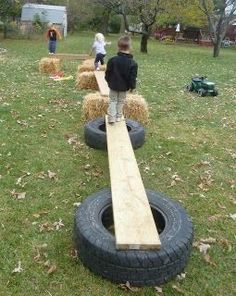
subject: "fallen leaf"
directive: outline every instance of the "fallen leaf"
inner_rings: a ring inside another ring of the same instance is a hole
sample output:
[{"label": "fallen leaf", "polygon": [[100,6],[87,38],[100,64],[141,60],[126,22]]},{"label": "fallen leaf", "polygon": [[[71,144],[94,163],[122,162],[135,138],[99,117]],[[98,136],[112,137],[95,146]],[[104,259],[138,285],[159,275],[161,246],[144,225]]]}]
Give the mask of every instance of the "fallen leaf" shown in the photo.
[{"label": "fallen leaf", "polygon": [[49,213],[49,211],[45,210],[43,210],[37,213],[33,214],[33,217],[38,218],[39,218],[43,215],[45,215]]},{"label": "fallen leaf", "polygon": [[49,232],[54,230],[54,229],[50,223],[49,222],[45,222],[45,223],[39,225],[39,231],[42,232],[44,231]]},{"label": "fallen leaf", "polygon": [[15,189],[10,192],[12,196],[18,200],[25,199],[26,196],[26,192],[23,192],[19,193],[21,192],[16,192]]},{"label": "fallen leaf", "polygon": [[200,243],[199,248],[198,246],[200,253],[201,253],[205,255],[210,248],[211,246],[208,244]]},{"label": "fallen leaf", "polygon": [[56,176],[57,174],[49,170],[48,171],[48,177],[51,179],[56,180]]},{"label": "fallen leaf", "polygon": [[215,267],[217,266],[211,259],[209,255],[210,254],[205,254],[203,258],[205,262]]},{"label": "fallen leaf", "polygon": [[139,288],[135,287],[131,287],[130,283],[128,281],[124,284],[120,284],[119,287],[120,288],[127,291],[128,290],[132,291],[133,292],[138,292],[139,290]]},{"label": "fallen leaf", "polygon": [[185,279],[186,277],[186,273],[182,273],[178,275],[177,276],[177,280],[181,281]]},{"label": "fallen leaf", "polygon": [[78,251],[77,250],[73,248],[74,249],[71,249],[70,253],[70,257],[72,257],[72,259],[77,260],[78,258]]},{"label": "fallen leaf", "polygon": [[48,176],[47,175],[44,171],[39,172],[37,173],[37,177],[40,179],[44,179]]},{"label": "fallen leaf", "polygon": [[226,239],[220,239],[219,243],[220,243],[221,246],[229,252],[233,251],[232,250],[232,246],[230,242]]},{"label": "fallen leaf", "polygon": [[185,295],[186,292],[182,289],[176,285],[172,285],[172,288],[178,292]]},{"label": "fallen leaf", "polygon": [[208,238],[202,239],[200,239],[201,244],[202,243],[205,244],[209,244],[216,243],[216,239],[211,237]]},{"label": "fallen leaf", "polygon": [[154,288],[155,290],[158,294],[159,295],[164,296],[163,289],[161,287],[155,286]]},{"label": "fallen leaf", "polygon": [[229,214],[230,218],[232,218],[235,222],[236,220],[236,213],[234,214]]},{"label": "fallen leaf", "polygon": [[81,202],[77,202],[73,204],[75,207],[79,207],[81,204]]},{"label": "fallen leaf", "polygon": [[21,261],[18,261],[18,266],[15,268],[14,269],[12,272],[13,273],[21,273],[23,270],[21,266]]},{"label": "fallen leaf", "polygon": [[213,222],[217,221],[218,220],[223,217],[221,214],[216,214],[212,216],[210,216],[208,217],[208,221]]},{"label": "fallen leaf", "polygon": [[48,270],[47,273],[50,274],[54,273],[57,269],[57,267],[54,263]]},{"label": "fallen leaf", "polygon": [[63,227],[65,226],[62,221],[62,219],[59,219],[59,221],[54,222],[53,225],[54,226],[56,230],[58,230]]},{"label": "fallen leaf", "polygon": [[219,203],[217,203],[218,207],[221,209],[226,209],[226,206],[222,205]]}]

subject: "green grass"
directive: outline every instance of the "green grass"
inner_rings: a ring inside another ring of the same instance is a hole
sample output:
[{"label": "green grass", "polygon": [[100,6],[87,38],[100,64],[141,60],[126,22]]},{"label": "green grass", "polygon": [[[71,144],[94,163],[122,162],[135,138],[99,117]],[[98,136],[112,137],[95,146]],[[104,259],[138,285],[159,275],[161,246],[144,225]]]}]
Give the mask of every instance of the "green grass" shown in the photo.
[{"label": "green grass", "polygon": [[[115,285],[93,274],[72,256],[73,250],[72,233],[75,208],[73,204],[82,201],[92,193],[109,186],[109,174],[107,156],[106,152],[93,150],[83,145],[74,148],[66,142],[71,135],[77,135],[79,143],[83,144],[83,123],[81,119],[81,103],[85,92],[75,91],[75,81],[53,82],[46,76],[39,75],[38,62],[47,52],[46,44],[41,40],[1,40],[1,47],[8,48],[8,54],[0,59],[0,252],[0,296],[39,295],[120,296],[127,295],[127,291],[122,291]],[[211,49],[194,46],[172,45],[163,45],[155,41],[149,41],[149,55],[139,54],[139,40],[135,39],[133,44],[135,58],[139,65],[138,92],[144,96],[150,105],[151,119],[147,127],[147,140],[144,146],[136,152],[145,187],[163,192],[174,199],[180,201],[192,217],[195,229],[195,241],[210,237],[216,238],[216,243],[212,245],[209,254],[214,265],[205,262],[198,249],[194,248],[186,272],[186,277],[182,282],[173,281],[163,286],[164,295],[207,295],[235,295],[236,261],[235,234],[235,222],[227,215],[236,213],[235,194],[236,113],[236,88],[235,84],[236,62],[236,51],[229,49],[222,50],[220,58],[213,59]],[[217,82],[220,94],[217,98],[209,97],[201,98],[196,95],[185,92],[184,87],[194,74],[207,75],[210,80]],[[58,52],[80,53],[88,51],[94,35],[79,34],[59,42]],[[50,226],[61,218],[65,226],[57,231],[40,231],[40,225],[46,223]],[[75,76],[78,61],[64,62],[63,69],[66,74]],[[135,295],[156,296],[154,288],[142,288]],[[17,192],[26,192],[26,199],[18,200],[10,194],[13,189]],[[114,42],[108,50],[108,56],[115,54],[116,36],[108,38]],[[24,271],[16,274],[11,274],[20,259]],[[176,172],[183,181],[171,186],[172,177]],[[57,173],[56,180],[44,176],[48,170]],[[202,190],[198,185],[208,177],[212,182],[208,185],[203,184]],[[48,245],[39,251],[41,256],[37,261],[37,248],[44,243]],[[51,274],[46,273],[51,265],[56,265],[57,270]],[[25,172],[29,173],[20,184],[16,184],[19,177],[23,176]],[[95,169],[99,172],[98,177],[91,174]],[[179,287],[183,292],[178,292],[172,285]],[[213,222],[208,218],[212,216],[217,217]],[[49,267],[43,265],[49,260]],[[90,169],[86,169],[86,164],[90,164]],[[209,162],[201,166],[202,161]]]}]

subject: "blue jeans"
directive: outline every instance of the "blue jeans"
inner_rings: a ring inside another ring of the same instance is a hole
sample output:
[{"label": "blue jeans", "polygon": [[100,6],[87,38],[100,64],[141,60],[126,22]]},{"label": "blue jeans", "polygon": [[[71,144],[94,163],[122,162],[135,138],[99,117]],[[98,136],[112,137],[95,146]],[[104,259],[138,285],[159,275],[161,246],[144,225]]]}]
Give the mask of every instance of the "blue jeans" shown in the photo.
[{"label": "blue jeans", "polygon": [[52,40],[49,40],[48,46],[49,52],[50,53],[54,53],[55,55],[56,49],[56,41]]}]

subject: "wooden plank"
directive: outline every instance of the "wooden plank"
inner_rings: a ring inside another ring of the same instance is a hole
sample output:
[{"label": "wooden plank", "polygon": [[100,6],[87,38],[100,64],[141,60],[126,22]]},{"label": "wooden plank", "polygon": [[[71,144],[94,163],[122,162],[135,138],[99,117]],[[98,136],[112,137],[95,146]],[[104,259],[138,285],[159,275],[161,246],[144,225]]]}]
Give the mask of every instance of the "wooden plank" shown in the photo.
[{"label": "wooden plank", "polygon": [[55,58],[63,59],[68,60],[85,60],[90,58],[91,57],[87,54],[72,54],[60,53],[56,53],[58,54],[50,55],[50,57]]},{"label": "wooden plank", "polygon": [[116,241],[116,249],[160,249],[161,244],[157,230],[142,180],[128,133],[125,121],[123,120],[112,125],[108,123],[106,115],[106,124],[107,142],[109,162],[111,184],[113,211]]},{"label": "wooden plank", "polygon": [[102,96],[108,96],[109,94],[109,88],[107,83],[105,79],[105,72],[103,71],[94,71],[95,76],[99,87],[100,92]]}]

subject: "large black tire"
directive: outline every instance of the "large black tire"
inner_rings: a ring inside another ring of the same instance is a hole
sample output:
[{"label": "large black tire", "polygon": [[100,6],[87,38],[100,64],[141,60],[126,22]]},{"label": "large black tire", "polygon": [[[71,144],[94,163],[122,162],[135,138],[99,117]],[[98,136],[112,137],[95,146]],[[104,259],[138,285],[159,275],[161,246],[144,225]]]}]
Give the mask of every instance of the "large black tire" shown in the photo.
[{"label": "large black tire", "polygon": [[189,258],[191,250],[193,238],[193,226],[190,218],[182,207],[162,194],[150,190],[146,190],[156,224],[159,232],[162,245],[160,250],[130,250],[124,251],[115,249],[115,236],[109,231],[113,224],[112,206],[111,193],[109,188],[89,196],[78,208],[75,216],[74,233],[75,246],[78,251],[79,257],[84,264],[92,271],[112,281],[119,283],[126,283],[128,280],[133,286],[156,285],[162,284],[176,277],[185,267]]},{"label": "large black tire", "polygon": [[[104,118],[100,118],[87,122],[84,129],[84,135],[86,144],[90,147],[103,150],[106,150],[107,148],[106,129],[105,122]],[[137,122],[133,120],[128,119],[127,118],[126,123],[133,149],[136,149],[140,147],[144,144],[145,138],[145,132],[143,126]]]}]

